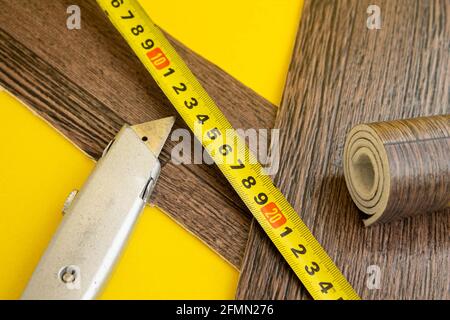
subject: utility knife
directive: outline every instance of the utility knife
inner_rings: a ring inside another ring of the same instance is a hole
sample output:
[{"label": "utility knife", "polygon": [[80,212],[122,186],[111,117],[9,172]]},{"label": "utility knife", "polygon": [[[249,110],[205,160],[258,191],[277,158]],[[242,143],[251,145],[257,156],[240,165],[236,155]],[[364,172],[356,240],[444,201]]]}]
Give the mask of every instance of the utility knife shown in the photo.
[{"label": "utility knife", "polygon": [[46,300],[79,300],[93,299],[97,296],[112,270],[128,238],[139,215],[148,201],[158,178],[161,168],[158,157],[174,123],[174,116],[133,126],[125,125],[105,149],[101,158],[79,192],[70,194],[64,206],[62,221],[35,270],[23,294],[21,299]]}]

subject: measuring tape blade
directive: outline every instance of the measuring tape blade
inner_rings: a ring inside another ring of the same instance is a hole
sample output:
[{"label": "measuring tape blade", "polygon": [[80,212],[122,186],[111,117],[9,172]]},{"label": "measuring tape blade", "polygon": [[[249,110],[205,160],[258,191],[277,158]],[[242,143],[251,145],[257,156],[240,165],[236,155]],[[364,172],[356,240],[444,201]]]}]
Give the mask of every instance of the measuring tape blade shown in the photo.
[{"label": "measuring tape blade", "polygon": [[341,273],[286,199],[274,185],[245,143],[237,134],[229,122],[159,29],[151,20],[136,0],[97,0],[98,3],[155,80],[189,127],[200,141],[272,241],[314,299],[360,299]]}]

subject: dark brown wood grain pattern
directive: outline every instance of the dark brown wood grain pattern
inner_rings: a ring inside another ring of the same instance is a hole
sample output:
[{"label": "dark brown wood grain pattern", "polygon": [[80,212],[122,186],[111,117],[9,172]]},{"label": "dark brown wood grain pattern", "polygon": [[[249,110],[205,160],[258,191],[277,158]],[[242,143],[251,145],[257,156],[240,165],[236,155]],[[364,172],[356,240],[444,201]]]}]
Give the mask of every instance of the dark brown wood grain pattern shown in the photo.
[{"label": "dark brown wood grain pattern", "polygon": [[[82,29],[69,31],[66,27],[66,8],[74,2],[62,0],[16,0],[12,1],[0,0],[0,85],[15,95],[92,157],[98,158],[106,145],[124,123],[135,124],[177,114],[175,110],[118,33],[104,15],[93,0],[80,0],[75,2],[81,7]],[[173,143],[169,142],[162,152],[164,166],[153,196],[154,202],[170,216],[197,236],[239,269],[245,247],[250,223],[250,215],[241,201],[215,166],[199,165],[176,165],[168,161]],[[272,128],[276,111],[274,106],[212,64],[169,37],[175,47],[231,122],[237,128]],[[178,118],[176,127],[185,127],[184,123]]]},{"label": "dark brown wood grain pattern", "polygon": [[364,222],[366,226],[375,223],[385,223],[397,219],[415,215],[431,213],[445,209],[450,206],[450,115],[443,115],[357,125],[351,130],[346,139],[344,154],[344,172],[347,187],[353,200],[360,210],[366,214]]},{"label": "dark brown wood grain pattern", "polygon": [[[382,30],[370,30],[366,29],[367,9],[374,2],[367,0],[306,0],[282,105],[275,126],[281,129],[281,161],[276,183],[358,293],[365,299],[449,299],[450,244],[448,212],[419,216],[364,229],[359,212],[348,194],[343,175],[342,155],[346,135],[353,126],[362,123],[449,113],[450,97],[450,2],[435,0],[376,0],[382,11]],[[298,280],[256,224],[253,222],[244,260],[237,295],[238,299],[302,299],[308,296]],[[381,271],[381,289],[372,291],[365,285],[368,279],[367,268],[371,265],[378,265]]]}]

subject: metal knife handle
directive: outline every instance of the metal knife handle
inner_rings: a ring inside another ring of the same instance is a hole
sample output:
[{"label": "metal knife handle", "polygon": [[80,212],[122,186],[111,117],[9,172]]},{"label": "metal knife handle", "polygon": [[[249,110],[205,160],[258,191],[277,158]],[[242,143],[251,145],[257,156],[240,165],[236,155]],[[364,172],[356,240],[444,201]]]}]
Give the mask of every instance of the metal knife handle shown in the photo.
[{"label": "metal knife handle", "polygon": [[160,162],[131,127],[124,126],[115,139],[108,147],[85,184],[68,208],[58,229],[41,259],[27,287],[22,295],[22,299],[90,299],[95,298],[111,271],[130,233],[152,190],[160,171]]}]

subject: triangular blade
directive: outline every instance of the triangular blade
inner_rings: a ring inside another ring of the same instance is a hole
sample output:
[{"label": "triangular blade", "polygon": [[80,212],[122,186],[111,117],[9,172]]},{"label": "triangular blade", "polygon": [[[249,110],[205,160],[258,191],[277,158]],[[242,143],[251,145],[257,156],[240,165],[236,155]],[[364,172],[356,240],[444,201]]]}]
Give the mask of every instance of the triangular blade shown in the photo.
[{"label": "triangular blade", "polygon": [[131,127],[150,149],[156,157],[158,157],[170,133],[176,118],[172,116],[136,125]]}]

